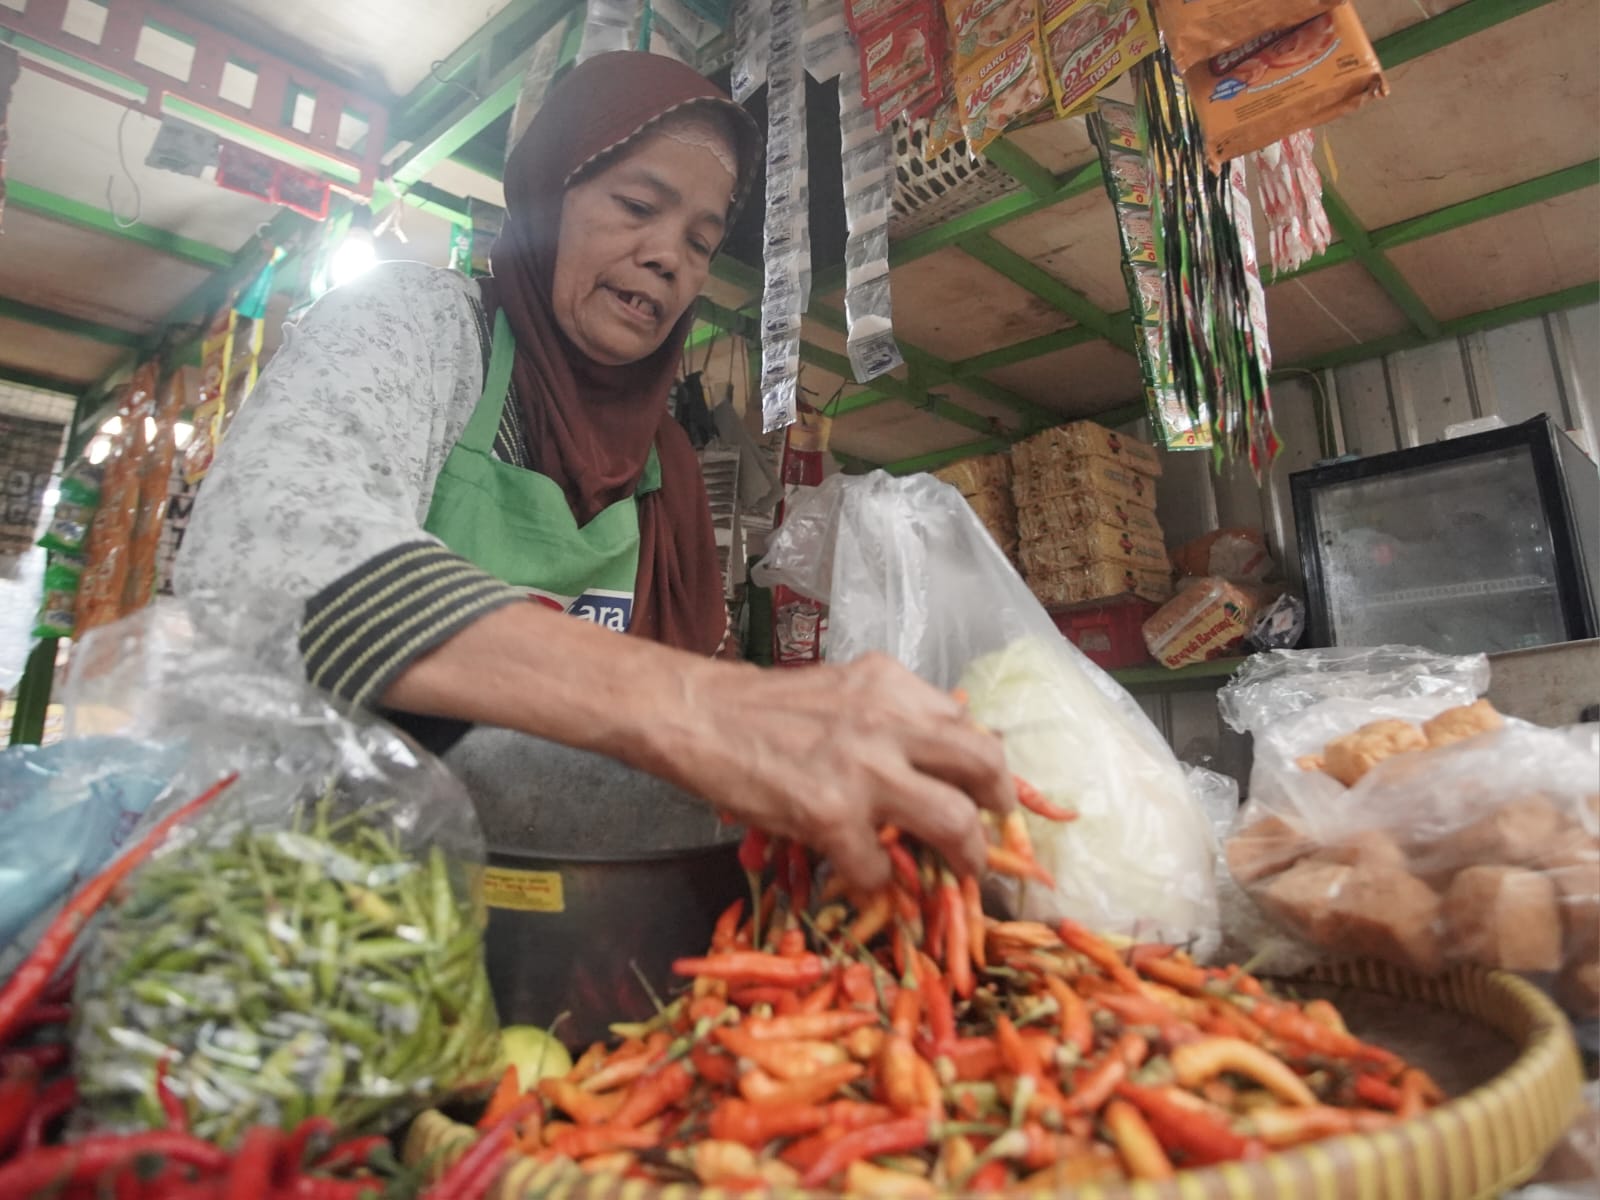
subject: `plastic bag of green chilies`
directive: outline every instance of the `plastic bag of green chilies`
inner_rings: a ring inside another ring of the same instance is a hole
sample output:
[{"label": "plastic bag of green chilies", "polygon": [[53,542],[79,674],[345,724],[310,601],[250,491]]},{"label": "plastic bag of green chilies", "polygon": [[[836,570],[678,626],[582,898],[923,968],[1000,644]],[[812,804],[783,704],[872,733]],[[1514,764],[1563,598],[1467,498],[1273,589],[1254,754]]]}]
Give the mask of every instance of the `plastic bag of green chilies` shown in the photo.
[{"label": "plastic bag of green chilies", "polygon": [[298,677],[292,632],[274,614],[298,610],[263,598],[259,606],[161,603],[88,635],[76,649],[63,692],[68,738],[87,729],[179,742],[184,758],[163,805],[182,803],[231,770],[240,777],[217,802],[179,830],[122,888],[91,939],[76,987],[74,1046],[80,1090],[94,1126],[123,1131],[164,1124],[155,1081],[159,1061],[195,1132],[227,1146],[253,1124],[295,1125],[309,1115],[328,1115],[345,1130],[383,1131],[460,1090],[492,1081],[501,1061],[497,1024],[483,958],[482,839],[470,800],[441,764],[390,727],[370,717],[346,714]]}]

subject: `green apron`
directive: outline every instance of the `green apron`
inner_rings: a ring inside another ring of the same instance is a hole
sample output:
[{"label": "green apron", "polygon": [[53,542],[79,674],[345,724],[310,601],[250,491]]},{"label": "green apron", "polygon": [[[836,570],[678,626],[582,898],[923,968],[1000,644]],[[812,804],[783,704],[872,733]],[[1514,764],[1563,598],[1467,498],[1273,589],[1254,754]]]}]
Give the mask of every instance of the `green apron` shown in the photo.
[{"label": "green apron", "polygon": [[[640,546],[635,497],[614,502],[580,529],[561,487],[547,476],[496,459],[492,452],[509,389],[516,345],[503,312],[496,314],[490,361],[483,390],[461,437],[450,452],[436,483],[424,527],[454,552],[546,605],[623,633],[631,624]],[[653,446],[635,495],[660,488],[660,463]]]}]

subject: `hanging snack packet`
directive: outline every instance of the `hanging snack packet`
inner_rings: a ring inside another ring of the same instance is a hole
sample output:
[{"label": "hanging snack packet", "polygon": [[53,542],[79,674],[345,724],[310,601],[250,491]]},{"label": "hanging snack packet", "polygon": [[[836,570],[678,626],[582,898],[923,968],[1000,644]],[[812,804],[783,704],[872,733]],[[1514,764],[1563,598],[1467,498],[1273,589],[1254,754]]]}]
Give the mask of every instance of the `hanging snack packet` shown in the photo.
[{"label": "hanging snack packet", "polygon": [[48,526],[37,544],[48,550],[71,555],[79,554],[83,551],[101,494],[101,470],[86,459],[78,459],[65,473],[59,488],[59,501]]},{"label": "hanging snack packet", "polygon": [[980,57],[964,70],[958,68],[954,83],[969,151],[978,154],[1012,125],[1040,109],[1051,100],[1036,14],[1032,13],[1009,40],[986,56]]},{"label": "hanging snack packet", "polygon": [[1352,6],[1344,2],[1330,12],[1280,34],[1269,35],[1197,65],[1184,76],[1205,139],[1207,158],[1214,170],[1233,157],[1264,148],[1292,134],[1333,120],[1373,98],[1388,95],[1388,86],[1376,54]]},{"label": "hanging snack packet", "polygon": [[1180,71],[1186,72],[1200,63],[1258,39],[1265,34],[1292,28],[1325,13],[1337,6],[1340,0],[1156,0],[1156,17],[1167,46]]},{"label": "hanging snack packet", "polygon": [[43,596],[33,632],[34,637],[42,639],[55,639],[73,637],[75,630],[75,608],[84,564],[81,558],[52,552],[43,577]]},{"label": "hanging snack packet", "polygon": [[938,39],[935,30],[936,16],[930,11],[908,10],[906,13],[862,36],[859,44],[862,78],[862,97],[867,106],[877,106],[901,96],[900,112],[937,85],[934,50]]},{"label": "hanging snack packet", "polygon": [[1146,0],[1045,0],[1043,15],[1044,38],[1057,114],[1063,117],[1080,114],[1094,97],[1158,47],[1159,40]]},{"label": "hanging snack packet", "polygon": [[847,22],[852,32],[861,37],[918,4],[916,0],[845,0],[845,13]]}]

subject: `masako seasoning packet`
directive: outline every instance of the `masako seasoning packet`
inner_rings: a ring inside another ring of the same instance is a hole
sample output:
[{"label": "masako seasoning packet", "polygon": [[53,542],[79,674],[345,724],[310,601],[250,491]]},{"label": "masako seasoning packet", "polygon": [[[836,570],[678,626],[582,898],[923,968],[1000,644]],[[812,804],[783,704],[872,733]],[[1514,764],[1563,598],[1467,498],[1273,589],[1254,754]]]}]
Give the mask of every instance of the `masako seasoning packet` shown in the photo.
[{"label": "masako seasoning packet", "polygon": [[1057,113],[1064,117],[1084,112],[1094,97],[1158,47],[1159,39],[1146,0],[1045,0],[1043,15],[1044,40]]},{"label": "masako seasoning packet", "polygon": [[[970,151],[979,153],[1009,126],[1048,104],[1050,93],[1036,12],[1032,9],[1024,22],[1005,43],[961,66],[959,52],[955,86],[962,123]],[[958,35],[952,27],[952,40]]]}]

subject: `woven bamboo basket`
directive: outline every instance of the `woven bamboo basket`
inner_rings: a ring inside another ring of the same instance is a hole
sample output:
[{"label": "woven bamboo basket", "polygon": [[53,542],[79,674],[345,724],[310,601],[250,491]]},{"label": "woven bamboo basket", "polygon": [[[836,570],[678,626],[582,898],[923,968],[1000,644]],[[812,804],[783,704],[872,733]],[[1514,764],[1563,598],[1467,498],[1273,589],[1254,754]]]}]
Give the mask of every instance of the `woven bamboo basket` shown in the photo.
[{"label": "woven bamboo basket", "polygon": [[[1467,967],[1435,979],[1423,979],[1382,963],[1343,963],[1319,969],[1310,980],[1426,1004],[1444,1013],[1471,1018],[1514,1044],[1516,1059],[1498,1075],[1418,1118],[1377,1134],[1336,1137],[1268,1156],[1262,1160],[1181,1172],[1171,1181],[1079,1186],[1065,1194],[1077,1200],[1490,1200],[1531,1176],[1579,1112],[1582,1069],[1569,1024],[1553,1003],[1533,985],[1509,973]],[[489,1197],[498,1200],[736,1200],[733,1191],[682,1184],[664,1185],[584,1173],[571,1163],[542,1164],[523,1159],[501,1177]],[[474,1131],[431,1111],[416,1121],[404,1151],[409,1165],[430,1161],[440,1171],[473,1143]],[[788,1190],[763,1193],[777,1200],[819,1200],[825,1193]]]}]

